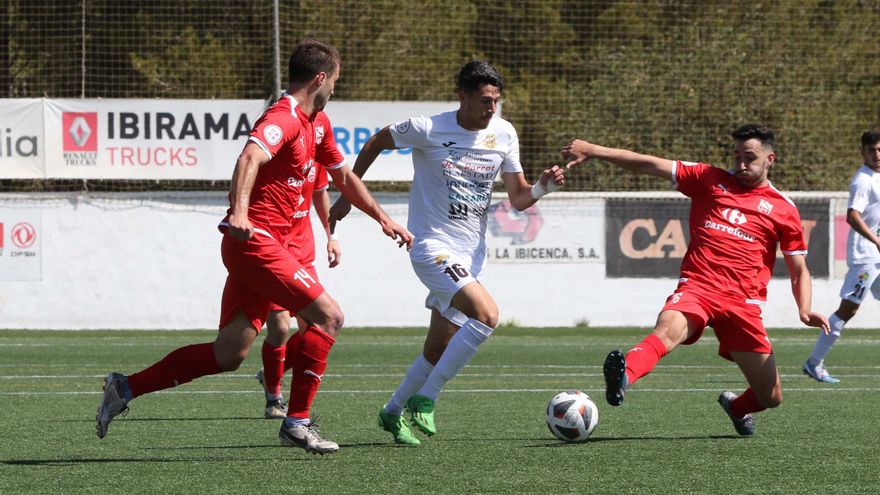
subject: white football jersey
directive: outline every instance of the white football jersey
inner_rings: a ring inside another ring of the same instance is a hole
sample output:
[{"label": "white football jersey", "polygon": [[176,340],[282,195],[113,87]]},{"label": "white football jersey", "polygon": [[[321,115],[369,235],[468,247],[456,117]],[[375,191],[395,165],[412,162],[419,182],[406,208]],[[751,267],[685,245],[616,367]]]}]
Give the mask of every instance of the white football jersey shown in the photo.
[{"label": "white football jersey", "polygon": [[493,118],[487,128],[479,131],[470,131],[458,126],[455,110],[430,117],[414,117],[390,126],[390,131],[397,148],[412,148],[414,175],[409,198],[408,228],[417,239],[442,239],[462,248],[472,249],[485,244],[485,233],[487,225],[487,212],[490,205],[493,183],[499,171],[506,173],[522,173],[518,138],[514,127],[507,121],[499,117]]},{"label": "white football jersey", "polygon": [[[866,225],[876,234],[880,235],[880,173],[874,171],[863,164],[852,178],[849,190],[850,194],[848,208],[859,211]],[[848,236],[847,244],[848,264],[880,263],[880,252],[874,244],[864,237],[851,229]]]}]

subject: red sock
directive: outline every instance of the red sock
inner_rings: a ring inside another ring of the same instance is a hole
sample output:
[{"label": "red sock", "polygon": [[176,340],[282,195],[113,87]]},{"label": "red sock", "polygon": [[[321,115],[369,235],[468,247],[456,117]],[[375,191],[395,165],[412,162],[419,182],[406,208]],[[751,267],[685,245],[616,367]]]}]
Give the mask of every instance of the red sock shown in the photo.
[{"label": "red sock", "polygon": [[286,355],[283,367],[283,373],[292,368],[294,360],[293,357],[297,355],[299,351],[299,346],[302,339],[302,332],[296,332],[290,336],[286,344]]},{"label": "red sock", "polygon": [[286,350],[285,346],[274,347],[264,341],[261,352],[262,356],[263,374],[266,392],[277,397],[281,395],[281,382],[284,371],[284,365]]},{"label": "red sock", "polygon": [[731,413],[737,418],[741,418],[748,414],[762,411],[766,409],[758,400],[752,388],[750,387],[733,401],[730,404]]},{"label": "red sock", "polygon": [[656,365],[659,360],[668,353],[665,346],[659,338],[655,334],[650,334],[640,343],[629,350],[625,357],[626,361],[626,372],[629,385],[633,384],[642,377],[648,374]]},{"label": "red sock", "polygon": [[291,384],[288,407],[288,417],[301,418],[308,418],[311,404],[318,389],[327,365],[327,357],[335,339],[314,326],[310,326],[302,333],[298,353],[293,357]]},{"label": "red sock", "polygon": [[134,397],[187,383],[198,377],[220,373],[220,369],[215,356],[212,343],[202,343],[176,349],[151,366],[128,377],[128,384]]}]

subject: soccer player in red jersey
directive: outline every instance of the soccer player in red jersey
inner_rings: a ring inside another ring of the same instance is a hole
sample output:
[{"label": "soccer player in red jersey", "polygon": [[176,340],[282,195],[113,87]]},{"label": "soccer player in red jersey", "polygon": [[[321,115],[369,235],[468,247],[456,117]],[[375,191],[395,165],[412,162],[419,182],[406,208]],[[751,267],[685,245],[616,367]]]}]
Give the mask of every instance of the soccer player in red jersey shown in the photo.
[{"label": "soccer player in red jersey", "polygon": [[343,160],[336,147],[329,119],[322,111],[332,94],[340,72],[340,58],[335,48],[315,40],[306,40],[295,47],[289,61],[289,85],[286,93],[259,118],[238,160],[232,178],[229,213],[219,226],[222,233],[221,253],[228,275],[222,298],[219,331],[215,341],[179,348],[151,366],[130,376],[112,372],[105,380],[104,393],[97,415],[97,435],[103,438],[112,419],[128,409],[127,405],[134,397],[186,383],[198,377],[234,370],[240,366],[263,324],[272,302],[301,316],[309,324],[300,339],[293,361],[293,375],[287,416],[278,434],[282,445],[300,447],[309,452],[324,454],[338,451],[338,445],[321,437],[314,422],[309,419],[309,410],[327,365],[326,358],[343,324],[344,317],[337,303],[291,253],[286,243],[292,229],[291,220],[302,198],[301,189],[316,161],[325,165],[341,194],[379,223],[384,233],[402,245],[411,247],[412,234],[389,217]]},{"label": "soccer player in red jersey", "polygon": [[[292,367],[293,359],[287,360],[286,355],[294,356],[302,335],[308,327],[308,323],[300,317],[296,318],[298,331],[289,336],[289,332],[292,319],[289,311],[274,303],[270,307],[269,315],[266,324],[266,336],[261,351],[262,367],[255,376],[264,389],[266,400],[264,416],[268,419],[281,419],[287,416],[287,408],[281,391],[283,374]],[[326,250],[330,268],[337,266],[341,259],[341,249],[335,233],[331,232],[329,221],[330,199],[328,188],[329,183],[327,173],[322,164],[316,162],[303,184],[301,195],[303,199],[291,219],[292,229],[287,241],[288,248],[313,278],[318,281],[317,272],[314,265],[315,255],[315,241],[309,212],[313,204],[328,240]]]},{"label": "soccer player in red jersey", "polygon": [[681,344],[692,344],[700,338],[706,326],[712,326],[719,343],[719,355],[737,363],[749,386],[741,395],[725,390],[718,399],[740,435],[753,435],[755,428],[753,413],[778,406],[782,401],[781,384],[770,342],[762,320],[762,306],[766,299],[766,290],[779,244],[790,275],[792,290],[801,322],[830,331],[826,317],[811,310],[811,281],[805,258],[807,250],[798,211],[794,204],[769,182],[768,173],[775,160],[773,132],[765,127],[749,123],[734,131],[734,163],[731,171],[700,163],[677,161],[601,146],[576,139],[562,149],[569,169],[591,158],[597,158],[631,171],[671,179],[674,187],[691,199],[690,242],[682,263],[679,284],[660,312],[652,333],[624,355],[616,349],[607,355],[603,368],[607,402],[613,406],[621,406],[627,388],[652,370],[660,359]]}]

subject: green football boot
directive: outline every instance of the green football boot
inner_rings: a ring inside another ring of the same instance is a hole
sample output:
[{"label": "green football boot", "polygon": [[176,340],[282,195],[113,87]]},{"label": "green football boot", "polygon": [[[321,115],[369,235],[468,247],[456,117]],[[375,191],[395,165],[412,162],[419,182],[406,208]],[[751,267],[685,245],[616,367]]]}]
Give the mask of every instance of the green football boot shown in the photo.
[{"label": "green football boot", "polygon": [[386,413],[383,408],[381,408],[378,417],[379,426],[392,434],[396,444],[414,446],[420,445],[420,440],[414,436],[406,420],[400,415],[391,415]]},{"label": "green football boot", "polygon": [[421,431],[429,436],[435,435],[436,431],[434,417],[435,401],[425,396],[419,395],[413,395],[407,402],[406,406],[410,413],[413,424]]}]

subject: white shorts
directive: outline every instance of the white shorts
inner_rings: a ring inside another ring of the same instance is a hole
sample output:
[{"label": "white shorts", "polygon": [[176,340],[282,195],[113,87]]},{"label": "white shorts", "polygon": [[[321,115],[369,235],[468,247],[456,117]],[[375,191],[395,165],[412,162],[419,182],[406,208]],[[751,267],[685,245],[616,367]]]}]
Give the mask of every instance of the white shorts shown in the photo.
[{"label": "white shorts", "polygon": [[446,319],[458,325],[464,324],[468,317],[450,305],[453,297],[464,286],[476,281],[485,266],[487,251],[485,247],[480,247],[470,253],[452,247],[440,241],[429,239],[422,239],[414,243],[410,255],[412,266],[419,280],[430,290],[425,302],[426,309],[435,309]]},{"label": "white shorts", "polygon": [[850,266],[848,271],[845,276],[843,285],[840,292],[840,297],[857,304],[861,305],[867,294],[869,287],[874,299],[880,299],[880,279],[877,278],[880,273],[880,264],[869,263],[867,264],[855,264]]}]

